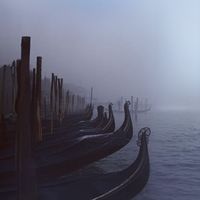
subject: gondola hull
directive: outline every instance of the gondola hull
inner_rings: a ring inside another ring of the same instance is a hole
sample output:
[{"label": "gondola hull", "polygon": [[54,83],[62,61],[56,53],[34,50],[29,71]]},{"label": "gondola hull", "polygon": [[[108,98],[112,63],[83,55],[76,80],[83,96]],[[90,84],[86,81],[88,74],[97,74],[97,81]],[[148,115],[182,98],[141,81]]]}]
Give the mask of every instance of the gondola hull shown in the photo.
[{"label": "gondola hull", "polygon": [[[48,184],[44,184],[40,185],[39,190],[39,199],[44,200],[64,200],[66,199],[81,200],[129,200],[138,194],[145,186],[149,178],[150,170],[148,147],[147,145],[149,133],[146,132],[151,129],[144,128],[140,133],[139,137],[140,143],[140,149],[137,157],[135,161],[127,168],[118,172],[116,172],[105,174],[100,174],[84,176],[85,177],[73,178],[65,177],[54,182],[49,182]],[[12,200],[16,198],[16,188],[11,188],[6,190],[4,189],[0,189],[0,196],[2,200]]]},{"label": "gondola hull", "polygon": [[[43,182],[48,181],[64,174],[69,173],[93,162],[103,158],[117,151],[123,147],[129,142],[132,137],[133,132],[132,123],[128,107],[128,105],[125,105],[125,118],[124,122],[120,128],[116,131],[112,133],[102,135],[98,135],[84,136],[67,142],[55,148],[50,148],[45,150],[40,154],[36,155],[37,167],[37,173],[40,181]],[[4,161],[1,162],[2,169],[0,169],[0,186],[4,187],[3,186],[5,182],[11,183],[15,180],[14,159],[10,160]],[[2,184],[2,180],[5,179]]]}]

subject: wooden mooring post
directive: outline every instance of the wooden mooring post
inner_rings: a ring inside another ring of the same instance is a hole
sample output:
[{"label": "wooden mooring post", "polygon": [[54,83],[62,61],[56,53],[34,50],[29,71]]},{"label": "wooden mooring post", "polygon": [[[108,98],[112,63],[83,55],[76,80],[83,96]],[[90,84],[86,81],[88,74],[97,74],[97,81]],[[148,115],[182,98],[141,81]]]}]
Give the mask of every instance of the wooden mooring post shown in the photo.
[{"label": "wooden mooring post", "polygon": [[0,114],[1,116],[5,114],[5,90],[6,92],[5,87],[6,82],[5,84],[6,74],[6,65],[4,65],[3,68],[2,76],[1,87],[0,103]]},{"label": "wooden mooring post", "polygon": [[93,86],[91,89],[90,99],[90,103],[92,106],[93,100]]},{"label": "wooden mooring post", "polygon": [[16,63],[14,60],[11,67],[11,73],[12,87],[12,112],[14,115],[15,111],[15,106],[16,92]]},{"label": "wooden mooring post", "polygon": [[137,121],[138,117],[137,118],[138,110],[139,102],[139,98],[137,96],[136,101],[134,106],[135,116],[135,121]]},{"label": "wooden mooring post", "polygon": [[31,101],[30,73],[29,65],[30,55],[30,47],[31,37],[22,37],[21,46],[21,62],[20,66],[17,71],[18,71],[18,81],[19,85],[18,87],[19,93],[18,91],[17,115],[17,140],[16,138],[17,146],[17,150],[16,154],[17,158],[17,167],[18,189],[18,200],[36,200],[37,198],[36,172],[36,170],[32,152],[31,143],[31,107],[30,109]]},{"label": "wooden mooring post", "polygon": [[57,123],[57,118],[58,114],[57,109],[58,105],[57,107],[58,103],[57,101],[58,97],[58,78],[56,75],[54,78],[54,119]]},{"label": "wooden mooring post", "polygon": [[131,96],[131,112],[133,116],[134,110],[134,103],[133,96]]},{"label": "wooden mooring post", "polygon": [[33,134],[36,133],[36,107],[37,106],[36,103],[36,72],[35,68],[33,68],[32,75],[32,89],[31,104],[31,128],[33,133],[32,135],[32,146],[35,146],[36,142],[36,134]]},{"label": "wooden mooring post", "polygon": [[61,78],[62,79],[58,79],[58,98],[59,96],[58,105],[59,108],[58,109],[58,114],[60,125],[61,125],[63,116],[62,112],[63,114],[63,79]]},{"label": "wooden mooring post", "polygon": [[51,83],[50,98],[50,105],[51,119],[51,134],[53,134],[54,120],[54,106],[53,108],[54,104],[54,94],[53,96],[54,88],[54,83],[55,77],[53,73],[52,74]]},{"label": "wooden mooring post", "polygon": [[36,138],[37,142],[43,141],[42,140],[42,132],[41,115],[41,101],[42,91],[41,87],[42,69],[42,57],[37,57],[37,62],[36,79],[36,135],[37,133]]},{"label": "wooden mooring post", "polygon": [[67,90],[66,95],[65,102],[66,100],[65,105],[65,115],[68,115],[69,113],[69,104],[70,98],[70,94],[69,90]]}]

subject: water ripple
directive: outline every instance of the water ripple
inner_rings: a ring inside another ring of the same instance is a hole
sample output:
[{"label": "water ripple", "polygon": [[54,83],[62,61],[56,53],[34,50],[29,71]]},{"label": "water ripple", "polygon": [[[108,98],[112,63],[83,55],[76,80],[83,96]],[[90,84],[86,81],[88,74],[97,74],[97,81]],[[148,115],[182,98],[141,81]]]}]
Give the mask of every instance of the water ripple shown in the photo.
[{"label": "water ripple", "polygon": [[[200,182],[200,138],[200,113],[187,112],[187,113],[182,112],[149,112],[148,114],[140,115],[138,118],[138,123],[134,122],[134,132],[136,133],[141,127],[148,126],[152,129],[149,146],[151,167],[151,173],[149,181],[144,190],[134,199],[137,200],[200,200],[200,192],[199,188]],[[135,134],[133,140],[125,147],[120,151],[102,160],[97,163],[100,168],[106,172],[116,170],[120,170],[128,166],[133,160],[137,154],[136,137]],[[115,114],[119,127],[119,125],[123,119],[123,115]]]}]

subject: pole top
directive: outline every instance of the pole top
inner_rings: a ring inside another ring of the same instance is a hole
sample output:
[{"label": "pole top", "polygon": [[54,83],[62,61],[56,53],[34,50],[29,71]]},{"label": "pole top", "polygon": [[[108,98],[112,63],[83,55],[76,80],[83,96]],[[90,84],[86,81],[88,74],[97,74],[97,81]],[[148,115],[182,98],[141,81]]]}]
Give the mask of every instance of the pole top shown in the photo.
[{"label": "pole top", "polygon": [[42,60],[42,56],[37,56],[38,61],[39,60]]},{"label": "pole top", "polygon": [[31,40],[31,37],[29,36],[22,36],[21,40],[22,38],[22,42],[27,42]]},{"label": "pole top", "polygon": [[21,40],[21,46],[23,51],[23,48],[28,48],[29,49],[30,48],[31,38],[32,37],[27,36],[23,36]]}]

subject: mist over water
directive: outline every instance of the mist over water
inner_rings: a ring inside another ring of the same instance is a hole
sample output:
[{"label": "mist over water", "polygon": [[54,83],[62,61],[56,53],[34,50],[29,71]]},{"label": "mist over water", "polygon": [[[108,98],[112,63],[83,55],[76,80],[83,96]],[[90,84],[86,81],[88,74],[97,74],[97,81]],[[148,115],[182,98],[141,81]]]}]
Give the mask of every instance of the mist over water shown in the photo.
[{"label": "mist over water", "polygon": [[[7,64],[20,57],[20,45],[21,37],[26,35],[31,36],[31,68],[36,66],[36,56],[42,56],[43,60],[42,74],[49,77],[54,73],[60,77],[73,89],[76,84],[80,90],[84,89],[89,97],[90,87],[94,88],[94,98],[98,101],[97,106],[102,102],[117,102],[123,97],[128,100],[132,97],[147,98],[152,107],[151,112],[139,113],[136,121],[136,115],[132,115],[133,127],[133,137],[129,143],[119,151],[89,166],[88,174],[91,174],[90,166],[96,168],[102,173],[117,171],[124,169],[132,163],[137,155],[138,149],[137,142],[137,134],[142,127],[151,127],[151,135],[149,140],[150,170],[150,178],[144,190],[133,199],[140,200],[198,200],[200,195],[199,186],[200,176],[199,172],[200,114],[200,0],[88,0],[0,0],[0,66]],[[124,113],[114,112],[116,129],[120,127],[124,119]],[[113,110],[117,111],[115,103]],[[51,110],[53,119],[55,113]],[[96,117],[96,109],[93,116]],[[132,103],[130,109],[134,108]]]},{"label": "mist over water", "polygon": [[7,64],[20,56],[20,38],[24,35],[28,35],[32,37],[31,59],[31,66],[35,66],[35,57],[40,54],[43,58],[43,75],[49,76],[52,71],[63,77],[66,82],[73,83],[84,87],[89,90],[90,86],[94,87],[94,95],[100,101],[114,101],[118,99],[122,96],[128,97],[132,96],[147,97],[154,107],[174,109],[181,109],[195,108],[199,107],[200,97],[200,81],[199,77],[200,71],[200,59],[199,55],[200,45],[200,2],[197,0],[171,0],[167,1],[151,0],[134,1],[130,0],[84,0],[73,0],[61,1],[45,0],[41,1],[37,0],[33,1],[27,0],[1,0],[0,5],[0,23],[1,27],[0,42],[0,65]]}]

